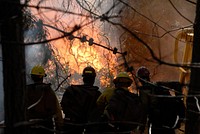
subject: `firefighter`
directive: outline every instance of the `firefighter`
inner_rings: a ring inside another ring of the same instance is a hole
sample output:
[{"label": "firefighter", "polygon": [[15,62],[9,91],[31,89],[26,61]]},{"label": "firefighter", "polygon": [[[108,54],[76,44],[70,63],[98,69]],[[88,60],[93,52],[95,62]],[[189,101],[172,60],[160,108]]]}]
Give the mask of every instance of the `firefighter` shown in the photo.
[{"label": "firefighter", "polygon": [[56,130],[60,130],[62,125],[63,120],[61,110],[61,108],[56,95],[52,88],[51,89],[51,84],[49,84],[43,83],[43,79],[46,75],[45,71],[43,67],[39,65],[37,65],[32,68],[31,73],[31,77],[33,81],[33,84],[30,84],[26,86],[26,102],[25,100],[26,105],[27,115],[27,120],[31,122],[29,123],[33,123],[35,122],[34,126],[31,126],[30,133],[33,134],[44,134],[42,133],[49,134],[53,134],[54,128],[56,128]]},{"label": "firefighter", "polygon": [[[142,131],[139,126],[140,126],[143,120],[143,112],[141,108],[141,102],[138,95],[130,92],[129,88],[131,85],[133,81],[129,76],[127,72],[120,72],[113,81],[115,87],[106,89],[98,99],[97,103],[101,110],[102,109],[104,108],[103,114],[104,116],[103,120],[106,121],[111,121],[113,126],[113,127],[106,126],[105,124],[104,129],[104,130],[110,132],[116,132],[129,133],[137,131],[139,133]],[[123,122],[124,123],[119,123],[119,122]]]},{"label": "firefighter", "polygon": [[94,68],[90,66],[88,66],[83,69],[82,77],[83,79],[83,84],[77,85],[71,85],[66,88],[61,101],[61,106],[65,117],[64,118],[64,130],[66,133],[81,134],[82,134],[85,129],[88,133],[88,131],[92,131],[91,128],[86,126],[86,123],[88,123],[96,121],[96,117],[98,114],[98,110],[96,105],[96,101],[99,96],[100,96],[101,92],[99,91],[99,87],[95,86],[94,85],[95,80],[96,76],[96,72]]},{"label": "firefighter", "polygon": [[144,121],[147,125],[148,127],[146,128],[142,128],[147,131],[148,131],[149,127],[150,126],[148,121],[150,117],[150,114],[156,102],[154,97],[151,96],[152,92],[154,87],[150,84],[150,72],[148,68],[144,66],[142,66],[138,68],[136,72],[136,77],[138,78],[139,82],[137,89],[138,89],[140,98],[141,99],[143,108],[145,113],[144,114],[145,118],[144,116]]},{"label": "firefighter", "polygon": [[148,113],[150,109],[150,106],[152,105],[149,104],[151,100],[150,96],[148,95],[151,94],[153,90],[152,88],[154,88],[150,83],[150,71],[145,66],[141,66],[140,69],[139,67],[136,73],[136,76],[139,80],[140,83],[138,84],[141,86],[137,87],[139,90],[138,89],[140,97],[143,103],[146,113]]},{"label": "firefighter", "polygon": [[123,87],[126,90],[128,90],[128,88],[132,83],[133,82],[131,78],[129,77],[128,73],[124,72],[120,72],[113,81],[113,82],[115,85],[115,87],[108,87],[106,88],[98,99],[97,102],[98,107],[99,107],[103,112],[105,108],[110,100],[110,99],[112,96],[115,89],[119,87]]}]

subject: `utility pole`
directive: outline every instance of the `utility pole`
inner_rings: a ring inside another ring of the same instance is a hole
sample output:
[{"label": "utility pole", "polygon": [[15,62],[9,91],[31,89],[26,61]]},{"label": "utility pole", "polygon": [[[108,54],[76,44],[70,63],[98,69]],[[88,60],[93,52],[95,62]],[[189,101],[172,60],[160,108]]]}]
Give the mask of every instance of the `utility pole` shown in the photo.
[{"label": "utility pole", "polygon": [[26,81],[25,76],[25,48],[23,44],[23,31],[22,16],[22,12],[20,4],[20,0],[0,0],[0,39],[2,47],[3,67],[3,78],[4,98],[5,120],[5,134],[23,134],[25,133],[24,129],[21,129],[24,127],[16,127],[15,125],[25,120],[24,94]]},{"label": "utility pole", "polygon": [[[187,100],[187,104],[186,121],[185,134],[200,134],[200,110],[199,108],[200,96],[197,95],[200,95],[200,69],[199,67],[197,68],[192,68],[191,71],[190,83],[189,88],[189,93],[187,94],[192,95],[196,97],[188,97]],[[200,0],[197,0],[196,9],[196,16],[194,24],[194,35],[193,46],[192,63],[195,64],[197,63],[200,64],[200,25]]]}]

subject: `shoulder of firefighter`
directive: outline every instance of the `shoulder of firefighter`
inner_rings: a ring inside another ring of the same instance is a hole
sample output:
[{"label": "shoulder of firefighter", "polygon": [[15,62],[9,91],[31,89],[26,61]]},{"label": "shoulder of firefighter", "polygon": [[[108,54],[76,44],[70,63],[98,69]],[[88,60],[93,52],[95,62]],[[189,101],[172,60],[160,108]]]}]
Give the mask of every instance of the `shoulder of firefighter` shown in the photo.
[{"label": "shoulder of firefighter", "polygon": [[51,84],[48,84],[42,83],[40,84],[33,84],[27,85],[26,96],[27,117],[30,121],[30,119],[47,119],[54,118],[57,128],[61,126],[63,121],[62,115],[61,108],[56,95],[52,88],[51,89]]},{"label": "shoulder of firefighter", "polygon": [[97,100],[96,104],[97,102],[97,105],[101,111],[105,111],[104,110],[107,105],[109,101],[112,96],[115,89],[114,87],[106,87],[103,91],[102,93]]},{"label": "shoulder of firefighter", "polygon": [[100,93],[99,88],[99,87],[91,85],[72,85],[68,86],[65,90],[66,94],[67,92],[71,92],[73,90],[75,92],[82,92],[83,91],[89,93],[96,93],[96,92]]}]

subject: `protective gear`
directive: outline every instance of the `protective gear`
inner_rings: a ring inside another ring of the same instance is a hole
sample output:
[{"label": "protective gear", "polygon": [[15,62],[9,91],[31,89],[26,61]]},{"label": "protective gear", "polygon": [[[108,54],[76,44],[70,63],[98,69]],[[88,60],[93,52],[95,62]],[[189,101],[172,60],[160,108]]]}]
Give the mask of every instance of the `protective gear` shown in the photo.
[{"label": "protective gear", "polygon": [[37,65],[33,67],[31,71],[31,75],[36,75],[44,77],[46,76],[45,71],[43,67],[39,65]]},{"label": "protective gear", "polygon": [[113,84],[122,83],[132,83],[133,81],[129,76],[127,72],[120,72],[113,81],[115,83]]},{"label": "protective gear", "polygon": [[[62,112],[61,108],[57,99],[57,97],[54,91],[51,87],[51,84],[41,83],[33,83],[35,84],[30,84],[26,86],[26,90],[27,89],[25,93],[26,98],[25,99],[25,106],[27,110],[26,113],[27,120],[32,120],[37,119],[42,121],[37,122],[37,125],[40,125],[48,129],[52,129],[55,127],[56,130],[61,130],[62,124],[63,123]],[[50,131],[46,131],[46,129],[40,128],[30,128],[31,134],[43,134],[41,133],[50,134],[55,134]],[[53,123],[52,117],[55,121]]]},{"label": "protective gear", "polygon": [[143,79],[147,79],[148,78],[149,80],[150,76],[150,73],[148,69],[145,67],[144,66],[140,67],[137,71],[136,76]]},{"label": "protective gear", "polygon": [[96,73],[94,68],[90,66],[89,66],[85,68],[84,69],[82,75],[84,77],[96,77]]}]

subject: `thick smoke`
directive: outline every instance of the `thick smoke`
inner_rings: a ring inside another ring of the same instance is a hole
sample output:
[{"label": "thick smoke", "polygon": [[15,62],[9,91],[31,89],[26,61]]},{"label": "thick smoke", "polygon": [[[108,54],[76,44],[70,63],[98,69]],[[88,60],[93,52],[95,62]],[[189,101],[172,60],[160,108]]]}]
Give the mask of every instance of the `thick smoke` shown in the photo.
[{"label": "thick smoke", "polygon": [[[25,52],[26,68],[27,80],[27,84],[31,83],[30,76],[30,72],[33,66],[38,65],[44,65],[46,64],[48,60],[51,56],[50,52],[46,44],[35,44],[31,45],[27,45],[25,48]],[[25,43],[37,42],[44,41],[42,40],[46,39],[43,27],[42,22],[41,20],[38,21],[34,23],[35,26],[33,28],[26,31],[25,31],[24,35],[25,37]]]}]

